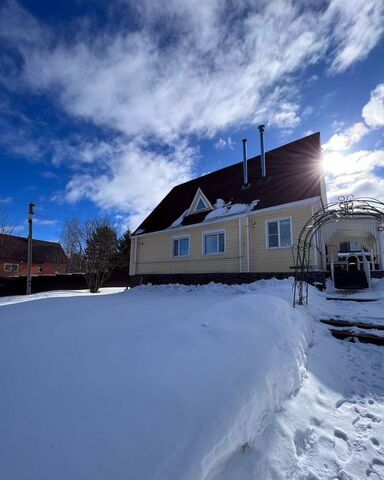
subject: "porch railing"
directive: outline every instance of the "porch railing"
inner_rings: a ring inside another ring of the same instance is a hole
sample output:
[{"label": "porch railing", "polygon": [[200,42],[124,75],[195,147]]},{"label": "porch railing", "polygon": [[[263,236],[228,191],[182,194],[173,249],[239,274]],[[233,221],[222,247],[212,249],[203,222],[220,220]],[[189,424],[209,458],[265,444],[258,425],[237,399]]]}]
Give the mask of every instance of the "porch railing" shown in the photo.
[{"label": "porch railing", "polygon": [[367,282],[369,287],[371,287],[371,266],[368,261],[365,255],[363,255],[363,266],[364,272],[366,276]]}]

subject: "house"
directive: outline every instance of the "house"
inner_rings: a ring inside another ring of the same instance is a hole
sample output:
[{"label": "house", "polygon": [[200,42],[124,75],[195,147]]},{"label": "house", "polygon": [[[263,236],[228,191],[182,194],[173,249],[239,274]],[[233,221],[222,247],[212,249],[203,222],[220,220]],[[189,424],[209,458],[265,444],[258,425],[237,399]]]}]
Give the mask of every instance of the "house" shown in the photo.
[{"label": "house", "polygon": [[[245,139],[243,143],[243,161],[174,187],[132,235],[130,267],[131,280],[133,284],[151,282],[205,283],[212,280],[229,283],[251,281],[261,278],[294,275],[294,247],[297,243],[301,231],[312,215],[327,203],[319,132],[264,153],[263,126],[260,126],[261,155],[247,159]],[[376,261],[379,257],[380,241],[372,235],[372,228],[356,220],[359,225],[349,229],[363,231],[360,236],[350,237],[347,228],[343,232],[334,225],[324,232],[316,232],[310,254],[310,268],[314,278],[323,278],[330,262],[328,253],[333,254],[343,242],[362,239],[369,235],[369,248],[376,251]]]},{"label": "house", "polygon": [[[28,268],[27,262],[28,242],[27,238],[11,235],[0,234],[0,276],[5,277],[26,276]],[[54,275],[60,273],[66,273],[67,269],[67,258],[60,243],[37,240],[33,240],[32,247],[32,275]]]}]

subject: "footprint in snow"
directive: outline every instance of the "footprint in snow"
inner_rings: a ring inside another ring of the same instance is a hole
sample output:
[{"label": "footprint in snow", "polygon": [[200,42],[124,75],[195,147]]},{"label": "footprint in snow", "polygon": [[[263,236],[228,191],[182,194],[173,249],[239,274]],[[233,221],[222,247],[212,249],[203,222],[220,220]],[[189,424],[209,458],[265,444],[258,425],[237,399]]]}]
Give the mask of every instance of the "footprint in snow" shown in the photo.
[{"label": "footprint in snow", "polygon": [[337,402],[336,400],[335,407],[336,409],[340,408],[346,401],[347,403],[347,400],[343,398],[339,399]]},{"label": "footprint in snow", "polygon": [[342,461],[347,461],[351,455],[351,452],[349,444],[347,435],[342,431],[337,429],[334,431],[335,443],[335,451],[338,458]]},{"label": "footprint in snow", "polygon": [[377,438],[373,437],[371,437],[370,440],[372,444],[376,447],[379,447],[380,445],[379,439],[378,441]]},{"label": "footprint in snow", "polygon": [[366,471],[366,475],[369,480],[383,480],[384,478],[384,462],[378,458],[374,458],[370,464],[370,468]]},{"label": "footprint in snow", "polygon": [[367,478],[370,480],[382,480],[379,474],[370,470],[367,470],[366,473]]},{"label": "footprint in snow", "polygon": [[315,437],[314,430],[310,429],[302,430],[298,429],[295,433],[294,438],[294,442],[296,453],[298,457],[306,452],[311,449],[315,441]]}]

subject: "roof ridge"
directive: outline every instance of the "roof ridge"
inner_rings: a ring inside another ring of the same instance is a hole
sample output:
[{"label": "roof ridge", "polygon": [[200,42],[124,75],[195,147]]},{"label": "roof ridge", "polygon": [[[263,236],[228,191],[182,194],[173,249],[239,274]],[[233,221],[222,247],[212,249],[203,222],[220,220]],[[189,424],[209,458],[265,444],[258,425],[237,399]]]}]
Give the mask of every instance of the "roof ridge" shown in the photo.
[{"label": "roof ridge", "polygon": [[[15,239],[27,241],[28,239],[28,237],[21,236],[15,235],[10,234],[0,233],[0,236],[4,236],[13,238]],[[46,244],[55,245],[60,245],[61,247],[61,243],[59,242],[50,241],[33,238],[34,243],[35,242],[38,242]]]}]

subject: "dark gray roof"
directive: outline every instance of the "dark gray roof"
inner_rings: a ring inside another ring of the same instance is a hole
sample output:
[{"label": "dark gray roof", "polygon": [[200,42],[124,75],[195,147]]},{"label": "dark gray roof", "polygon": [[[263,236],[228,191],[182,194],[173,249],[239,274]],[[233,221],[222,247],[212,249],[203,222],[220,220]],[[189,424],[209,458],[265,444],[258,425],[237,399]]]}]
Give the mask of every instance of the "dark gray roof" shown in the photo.
[{"label": "dark gray roof", "polygon": [[[248,160],[248,174],[250,185],[248,189],[242,189],[243,169],[242,162],[224,168],[174,187],[138,228],[136,232],[147,233],[166,229],[189,208],[199,187],[213,205],[219,197],[226,202],[250,204],[254,200],[259,199],[256,210],[293,202],[309,198],[321,196],[321,184],[323,172],[321,158],[320,133],[315,133],[311,135],[270,151],[266,152],[267,181],[261,181],[261,158],[257,156]],[[207,211],[186,216],[180,225],[190,225],[202,222],[207,214]]]},{"label": "dark gray roof", "polygon": [[[4,261],[27,262],[28,241],[27,238],[11,235],[0,234],[0,260]],[[33,239],[32,250],[33,263],[66,263],[66,256],[60,243],[37,240]]]}]

